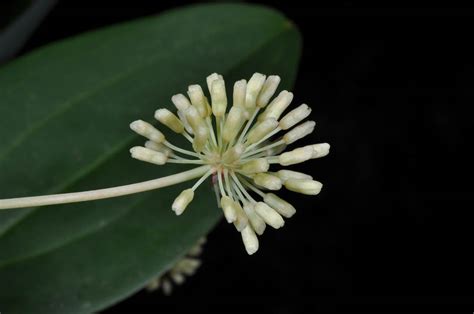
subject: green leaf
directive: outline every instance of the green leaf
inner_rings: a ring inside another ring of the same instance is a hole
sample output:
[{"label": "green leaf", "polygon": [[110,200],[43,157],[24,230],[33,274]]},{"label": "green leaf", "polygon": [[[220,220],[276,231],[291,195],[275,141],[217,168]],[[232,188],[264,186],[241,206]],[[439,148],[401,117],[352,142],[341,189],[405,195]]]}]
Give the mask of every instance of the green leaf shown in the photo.
[{"label": "green leaf", "polygon": [[[294,82],[300,49],[300,36],[294,26],[277,11],[258,6],[229,4],[194,6],[92,32],[45,47],[0,68],[0,198],[83,190],[120,185],[159,177],[189,169],[174,165],[156,166],[130,159],[128,150],[131,146],[143,143],[128,128],[129,122],[142,118],[151,122],[154,110],[159,107],[171,107],[170,98],[175,93],[184,92],[191,83],[199,83],[205,86],[205,77],[212,72],[223,73],[229,90],[235,80],[250,77],[253,72],[282,75],[282,88],[288,88]],[[199,189],[194,200],[182,216],[176,217],[169,208],[177,193],[193,184],[188,183],[136,195],[100,201],[31,209],[9,210],[0,213],[0,311],[7,313],[80,313],[100,310],[141,289],[149,279],[166,270],[218,221],[220,215],[209,182]],[[245,254],[238,233],[229,242]],[[178,141],[172,134],[166,134],[172,142]]]}]

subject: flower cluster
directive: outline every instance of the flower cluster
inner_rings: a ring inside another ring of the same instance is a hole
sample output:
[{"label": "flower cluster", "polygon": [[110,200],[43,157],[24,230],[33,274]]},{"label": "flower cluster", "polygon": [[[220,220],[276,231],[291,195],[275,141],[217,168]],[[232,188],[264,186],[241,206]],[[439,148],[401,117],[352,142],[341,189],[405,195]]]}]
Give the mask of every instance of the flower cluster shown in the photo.
[{"label": "flower cluster", "polygon": [[[155,117],[159,122],[188,140],[192,147],[192,151],[178,147],[167,141],[163,133],[150,124],[142,120],[134,121],[130,126],[132,130],[148,139],[144,146],[133,147],[130,151],[133,158],[159,165],[167,163],[177,163],[202,165],[202,176],[192,187],[181,192],[172,205],[172,210],[178,215],[182,214],[191,201],[198,186],[210,176],[212,176],[219,204],[228,223],[232,223],[241,234],[247,253],[252,254],[258,250],[259,243],[256,235],[262,235],[267,225],[277,229],[284,225],[283,217],[290,218],[295,212],[295,208],[289,203],[269,191],[280,190],[283,186],[288,190],[313,196],[320,192],[322,184],[306,174],[289,170],[269,171],[271,163],[286,166],[325,156],[329,153],[329,144],[323,143],[310,145],[283,152],[287,146],[311,133],[315,127],[315,121],[301,122],[310,115],[311,110],[305,103],[285,113],[293,98],[293,93],[284,90],[272,99],[280,82],[280,77],[275,75],[267,76],[256,72],[248,81],[242,80],[235,82],[233,89],[232,106],[228,106],[228,98],[223,77],[215,73],[207,77],[207,84],[210,94],[210,102],[199,85],[190,85],[187,92],[188,97],[182,94],[174,95],[171,100],[177,109],[177,115],[167,109],[158,109],[155,113]],[[276,136],[280,132],[286,132],[281,136]]]},{"label": "flower cluster", "polygon": [[147,284],[146,289],[149,291],[153,291],[161,289],[165,295],[171,295],[173,288],[173,284],[180,285],[185,282],[186,276],[192,276],[201,265],[201,261],[199,258],[202,252],[202,247],[206,241],[206,238],[201,238],[191,249],[186,255],[173,265],[170,269],[166,271],[158,277],[154,278]]}]

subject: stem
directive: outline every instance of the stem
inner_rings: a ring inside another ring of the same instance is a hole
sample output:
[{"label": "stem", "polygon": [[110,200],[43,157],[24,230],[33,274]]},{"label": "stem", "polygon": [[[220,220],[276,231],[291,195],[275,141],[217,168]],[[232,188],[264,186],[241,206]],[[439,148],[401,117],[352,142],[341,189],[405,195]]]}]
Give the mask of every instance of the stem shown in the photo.
[{"label": "stem", "polygon": [[206,163],[202,160],[193,160],[181,158],[182,159],[168,159],[167,161],[168,163],[185,164],[202,164]]},{"label": "stem", "polygon": [[234,181],[237,186],[248,199],[250,201],[256,202],[255,201],[242,185],[237,177],[234,172],[231,172],[231,177],[232,177]]},{"label": "stem", "polygon": [[280,145],[284,144],[285,142],[284,140],[280,140],[278,141],[260,148],[254,150],[248,151],[242,155],[242,158],[246,158],[247,157],[255,154]]},{"label": "stem", "polygon": [[239,161],[242,163],[244,163],[250,160],[258,158],[267,157],[265,152],[261,152],[255,155],[248,156],[244,158],[243,158]]},{"label": "stem", "polygon": [[0,209],[6,209],[30,207],[79,202],[103,199],[138,193],[156,189],[172,185],[197,178],[209,171],[210,165],[206,165],[176,174],[143,182],[103,189],[80,192],[28,197],[4,199],[0,199]]},{"label": "stem", "polygon": [[224,169],[224,173],[225,185],[226,183],[225,187],[229,196],[234,200],[234,196],[232,192],[230,187],[228,169]]},{"label": "stem", "polygon": [[264,193],[253,184],[249,182],[246,178],[242,178],[242,181],[244,185],[248,187],[257,194],[263,198],[265,197],[265,193]]},{"label": "stem", "polygon": [[220,171],[217,173],[218,177],[218,182],[220,190],[222,196],[225,196],[226,195],[223,184],[222,179],[223,181],[222,176],[222,171]]},{"label": "stem", "polygon": [[244,206],[247,202],[249,202],[245,197],[240,191],[236,184],[232,181],[231,184],[234,191],[235,189],[235,194],[237,194],[237,197]]},{"label": "stem", "polygon": [[282,130],[280,129],[282,128],[278,127],[266,135],[261,139],[257,142],[248,146],[245,152],[247,152],[251,150],[255,147],[259,145],[266,140],[276,134],[280,131]]},{"label": "stem", "polygon": [[210,131],[212,142],[213,143],[215,148],[217,148],[218,144],[217,143],[216,136],[214,132],[214,128],[213,127],[212,122],[209,117],[207,119],[206,117],[206,122]]},{"label": "stem", "polygon": [[244,129],[241,134],[238,140],[237,139],[237,143],[241,143],[244,139],[244,138],[257,115],[260,109],[261,108],[256,108],[254,112],[251,117],[246,124]]},{"label": "stem", "polygon": [[193,142],[193,138],[188,134],[186,130],[183,132],[183,136],[192,144]]},{"label": "stem", "polygon": [[195,191],[209,176],[213,173],[213,169],[211,169],[206,173],[196,182],[192,188],[192,191]]},{"label": "stem", "polygon": [[192,152],[188,150],[183,149],[176,146],[167,141],[164,141],[164,145],[165,145],[171,149],[181,153],[184,154],[199,158],[200,158],[200,155],[196,153]]}]

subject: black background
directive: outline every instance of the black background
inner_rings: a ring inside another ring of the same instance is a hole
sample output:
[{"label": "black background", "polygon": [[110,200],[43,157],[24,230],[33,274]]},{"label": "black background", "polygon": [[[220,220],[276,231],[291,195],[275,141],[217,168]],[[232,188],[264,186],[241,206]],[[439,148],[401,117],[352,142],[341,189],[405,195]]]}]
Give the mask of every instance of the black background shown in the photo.
[{"label": "black background", "polygon": [[[307,312],[321,308],[336,310],[361,309],[380,311],[409,309],[419,311],[474,309],[474,277],[472,251],[473,220],[472,167],[471,139],[467,136],[472,127],[473,86],[474,82],[472,36],[473,10],[465,8],[402,8],[395,2],[382,8],[350,1],[327,1],[304,5],[292,2],[267,4],[279,9],[295,22],[303,34],[304,46],[298,77],[294,90],[296,103],[306,102],[313,107],[312,118],[318,122],[316,132],[306,142],[328,142],[332,144],[330,156],[299,167],[324,183],[324,189],[317,198],[284,193],[296,206],[299,212],[279,231],[270,230],[262,237],[258,253],[250,257],[245,253],[238,232],[223,222],[209,235],[201,269],[169,298],[157,293],[140,292],[106,311],[107,313],[153,311],[160,312],[180,311],[253,312],[290,313]],[[61,1],[32,36],[22,53],[49,42],[102,26],[156,13],[192,2],[174,1],[117,1],[111,2]]]}]

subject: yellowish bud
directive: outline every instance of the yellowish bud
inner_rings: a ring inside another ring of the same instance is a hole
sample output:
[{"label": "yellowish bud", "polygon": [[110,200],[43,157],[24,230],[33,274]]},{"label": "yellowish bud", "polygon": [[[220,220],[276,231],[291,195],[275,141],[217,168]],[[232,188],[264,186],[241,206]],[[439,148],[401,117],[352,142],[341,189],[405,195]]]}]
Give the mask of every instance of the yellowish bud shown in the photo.
[{"label": "yellowish bud", "polygon": [[197,110],[202,118],[209,117],[210,113],[208,102],[201,87],[202,86],[195,84],[197,85],[190,85],[188,88],[188,92],[187,92],[192,104]]},{"label": "yellowish bud", "polygon": [[266,229],[266,225],[263,219],[255,212],[254,208],[255,204],[248,203],[244,205],[244,210],[247,217],[253,229],[258,235],[262,235]]},{"label": "yellowish bud", "polygon": [[225,126],[222,135],[224,142],[228,143],[232,141],[236,137],[242,126],[245,121],[244,109],[240,107],[233,106],[229,112],[225,122]]},{"label": "yellowish bud", "polygon": [[311,180],[314,179],[310,175],[299,172],[288,170],[286,170],[282,169],[284,170],[280,170],[275,174],[284,182],[289,179],[307,179]]},{"label": "yellowish bud", "polygon": [[139,146],[135,146],[130,149],[130,151],[132,158],[143,161],[159,165],[161,165],[165,164],[167,160],[167,156],[165,154],[158,152],[152,150],[144,147]]},{"label": "yellowish bud", "polygon": [[311,146],[313,150],[312,158],[320,158],[325,156],[329,154],[330,146],[328,143],[322,143],[320,144],[315,144],[311,145]]},{"label": "yellowish bud", "polygon": [[264,202],[274,209],[280,214],[285,217],[288,218],[292,217],[296,212],[296,209],[289,203],[272,193],[266,193],[264,197]]},{"label": "yellowish bud", "polygon": [[269,164],[267,160],[264,158],[257,158],[259,159],[254,159],[245,163],[241,166],[241,171],[248,174],[252,174],[256,173],[267,172],[269,168]]},{"label": "yellowish bud", "polygon": [[179,118],[183,124],[185,129],[189,134],[193,134],[193,132],[192,128],[188,122],[187,120],[184,112],[178,110],[177,113],[177,114]]},{"label": "yellowish bud", "polygon": [[270,190],[277,190],[281,189],[282,185],[282,183],[281,179],[276,176],[266,173],[259,173],[254,176],[253,179],[256,184],[262,187],[266,188]]},{"label": "yellowish bud", "polygon": [[155,113],[155,118],[160,122],[175,132],[180,134],[184,132],[184,127],[181,121],[171,112],[167,109],[157,109]]},{"label": "yellowish bud", "polygon": [[147,138],[155,142],[160,143],[164,141],[165,139],[164,135],[152,125],[142,120],[136,120],[130,124],[130,128],[138,134]]},{"label": "yellowish bud", "polygon": [[197,109],[193,106],[189,106],[187,110],[185,112],[185,116],[187,121],[190,125],[194,133],[200,127],[204,124],[205,124]]},{"label": "yellowish bud", "polygon": [[283,139],[287,145],[288,145],[312,133],[314,130],[316,123],[313,121],[307,121],[294,128],[283,136]]},{"label": "yellowish bud", "polygon": [[259,116],[259,120],[261,120],[269,118],[273,118],[277,120],[290,104],[293,98],[293,93],[286,91],[282,91],[268,106],[264,112]]},{"label": "yellowish bud", "polygon": [[233,92],[233,106],[240,107],[245,107],[245,101],[247,84],[246,80],[241,80],[236,82],[235,81]]},{"label": "yellowish bud", "polygon": [[264,120],[256,125],[248,134],[247,139],[247,143],[250,144],[255,143],[259,141],[272,131],[278,127],[278,122],[276,119],[270,118]]},{"label": "yellowish bud", "polygon": [[227,222],[230,223],[234,222],[237,218],[237,214],[235,208],[234,201],[229,197],[224,195],[221,199],[221,204],[223,211],[225,217]]},{"label": "yellowish bud", "polygon": [[286,130],[292,127],[300,122],[307,117],[308,117],[311,112],[311,108],[309,108],[306,104],[302,104],[288,113],[280,120],[279,125],[282,130]]},{"label": "yellowish bud", "polygon": [[167,157],[172,156],[173,154],[172,150],[168,148],[168,147],[161,143],[157,143],[152,141],[146,141],[145,143],[145,147],[147,148],[163,154]]},{"label": "yellowish bud", "polygon": [[258,73],[254,73],[247,85],[246,96],[245,106],[247,110],[253,111],[253,110],[256,106],[256,104],[257,98],[265,82],[265,80],[266,76],[262,74]]},{"label": "yellowish bud", "polygon": [[244,211],[238,202],[234,202],[233,204],[235,212],[236,212],[236,221],[234,221],[234,225],[239,232],[241,232],[248,224],[248,218]]},{"label": "yellowish bud", "polygon": [[292,165],[306,161],[312,158],[313,152],[313,148],[310,146],[304,146],[306,147],[297,148],[289,152],[282,153],[279,157],[279,163],[284,166]]},{"label": "yellowish bud", "polygon": [[193,145],[192,143],[193,149],[197,152],[201,152],[204,148],[207,142],[209,134],[209,130],[207,126],[203,123],[194,131]]},{"label": "yellowish bud", "polygon": [[250,255],[254,254],[258,249],[259,248],[259,244],[258,239],[254,231],[251,226],[247,225],[242,231],[241,234],[244,245],[247,252]]},{"label": "yellowish bud", "polygon": [[189,204],[193,199],[194,195],[194,193],[192,189],[187,189],[183,191],[182,191],[179,195],[174,201],[172,205],[172,209],[176,214],[177,215],[181,215]]},{"label": "yellowish bud", "polygon": [[187,98],[182,94],[173,95],[171,99],[176,108],[180,111],[185,112],[191,104]]},{"label": "yellowish bud", "polygon": [[284,184],[285,186],[288,190],[303,194],[310,195],[317,195],[321,191],[322,185],[320,182],[314,180],[300,179],[288,179]]},{"label": "yellowish bud", "polygon": [[284,221],[280,214],[272,208],[265,203],[263,202],[257,202],[254,208],[256,212],[265,222],[267,224],[271,226],[276,229],[278,229],[283,226],[284,226]]},{"label": "yellowish bud", "polygon": [[212,84],[215,80],[222,79],[223,79],[223,76],[216,73],[213,73],[207,77],[206,80],[209,92],[211,93],[212,88]]},{"label": "yellowish bud", "polygon": [[257,107],[262,108],[266,106],[270,100],[270,99],[274,94],[281,80],[279,76],[275,75],[270,75],[266,80],[257,98]]},{"label": "yellowish bud", "polygon": [[217,79],[212,82],[211,89],[211,93],[212,111],[215,117],[221,117],[225,115],[226,110],[227,106],[227,98],[225,88],[225,83],[223,79]]}]

